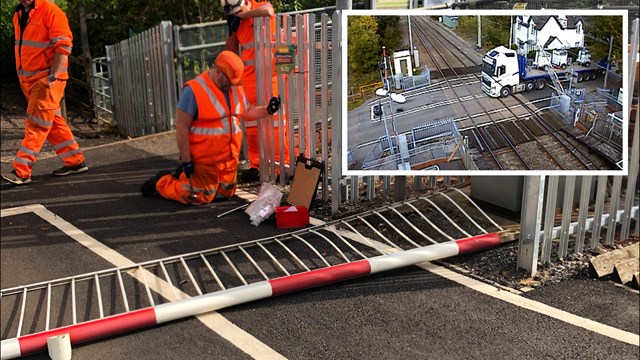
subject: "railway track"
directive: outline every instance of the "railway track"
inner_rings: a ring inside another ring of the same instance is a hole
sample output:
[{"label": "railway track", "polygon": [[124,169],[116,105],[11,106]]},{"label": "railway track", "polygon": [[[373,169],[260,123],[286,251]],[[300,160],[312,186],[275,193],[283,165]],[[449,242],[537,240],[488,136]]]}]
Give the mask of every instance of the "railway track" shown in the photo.
[{"label": "railway track", "polygon": [[[464,102],[459,102],[461,109],[471,122],[471,126],[467,131],[466,136],[472,140],[484,155],[485,161],[490,161],[500,170],[516,169],[521,170],[529,170],[533,168],[532,164],[525,159],[499,126],[494,128],[480,127],[478,122],[474,120],[470,111]],[[427,54],[447,84],[446,92],[453,98],[469,97],[471,101],[475,102],[491,123],[495,124],[495,120],[482,103],[474,94],[474,90],[467,87],[454,87],[449,77],[445,76],[444,69],[449,69],[457,79],[461,76],[454,70],[455,65],[464,66],[471,62],[463,60],[447,47],[440,37],[428,36],[432,32],[429,28],[433,26],[427,18],[421,17],[415,23],[414,29],[418,40],[424,47],[428,49]],[[436,45],[437,41],[441,46]],[[431,41],[434,37],[436,41]]]},{"label": "railway track", "polygon": [[[496,153],[503,157],[512,152],[527,165],[526,169],[547,170],[595,170],[600,169],[590,159],[589,151],[576,146],[559,134],[558,130],[546,121],[530,103],[519,95],[512,96],[516,103],[507,99],[490,99],[489,102],[498,102],[507,114],[507,118],[496,119],[479,100],[480,96],[474,94],[458,97],[465,112],[468,116],[467,99],[472,99],[479,104],[489,122],[484,123],[469,116],[472,125],[461,126],[461,133],[469,138],[469,147],[478,151],[482,156],[477,163],[480,169],[505,169],[496,161]],[[427,49],[434,49],[427,54],[434,52],[438,55],[432,57],[433,62],[439,70],[445,66],[454,67],[477,63],[478,60],[469,55],[460,44],[461,40],[457,38],[437,24],[426,18],[420,18],[415,23],[416,32],[422,33],[419,37]],[[477,72],[470,77],[480,81],[480,76]],[[429,41],[428,33],[439,35],[431,37],[437,41]],[[452,95],[465,94],[455,90]],[[517,113],[518,110],[525,110],[525,113]],[[455,48],[459,51],[450,51]]]}]

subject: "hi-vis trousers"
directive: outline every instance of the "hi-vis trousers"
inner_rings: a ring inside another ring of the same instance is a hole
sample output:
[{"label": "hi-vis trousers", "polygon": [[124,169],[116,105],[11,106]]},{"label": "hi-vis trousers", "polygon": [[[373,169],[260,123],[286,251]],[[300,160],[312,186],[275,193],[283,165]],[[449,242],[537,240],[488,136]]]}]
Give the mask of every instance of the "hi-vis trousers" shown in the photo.
[{"label": "hi-vis trousers", "polygon": [[[238,160],[231,158],[214,165],[210,165],[194,164],[195,169],[190,181],[182,172],[177,179],[172,175],[166,175],[160,178],[156,184],[156,189],[160,195],[167,199],[178,201],[185,204],[198,205],[206,204],[216,200],[223,200],[232,197],[236,191],[237,171]],[[189,196],[191,193],[195,194],[195,199],[191,200]]]},{"label": "hi-vis trousers", "polygon": [[17,175],[23,178],[30,178],[33,166],[46,139],[53,147],[58,157],[63,161],[65,166],[74,166],[84,162],[84,157],[66,121],[61,115],[60,102],[63,96],[66,82],[58,80],[52,83],[50,88],[47,76],[31,82],[21,82],[21,88],[28,102],[27,112],[25,122],[25,134],[21,146],[13,163]]},{"label": "hi-vis trousers", "polygon": [[[259,169],[260,165],[259,148],[259,140],[258,123],[259,119],[254,121],[245,121],[245,126],[247,138],[248,154],[251,168]],[[274,114],[272,118],[274,130],[273,139],[273,144],[275,151],[275,162],[281,162],[280,149],[280,135],[278,114]],[[243,80],[243,86],[249,103],[256,106],[256,95],[257,91],[255,82],[247,81]],[[289,147],[287,125],[287,118],[285,114],[283,117],[284,135],[284,159],[285,164],[289,165]],[[272,77],[272,84],[275,97],[277,94],[277,77]]]}]

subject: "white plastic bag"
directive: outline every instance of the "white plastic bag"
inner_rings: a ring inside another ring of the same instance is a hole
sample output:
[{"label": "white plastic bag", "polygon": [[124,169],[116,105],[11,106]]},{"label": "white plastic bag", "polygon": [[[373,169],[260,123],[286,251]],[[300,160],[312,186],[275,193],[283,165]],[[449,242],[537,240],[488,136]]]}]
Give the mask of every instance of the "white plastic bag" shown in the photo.
[{"label": "white plastic bag", "polygon": [[262,184],[258,198],[251,203],[244,212],[250,216],[251,224],[257,226],[275,212],[276,207],[280,205],[281,199],[283,195],[276,186],[265,182]]}]

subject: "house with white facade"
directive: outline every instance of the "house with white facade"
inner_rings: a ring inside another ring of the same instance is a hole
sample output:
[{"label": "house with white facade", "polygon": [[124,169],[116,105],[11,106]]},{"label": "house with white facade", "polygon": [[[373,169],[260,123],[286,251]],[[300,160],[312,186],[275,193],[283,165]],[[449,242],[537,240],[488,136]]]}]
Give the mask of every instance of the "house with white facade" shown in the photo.
[{"label": "house with white facade", "polygon": [[512,33],[511,38],[512,44],[517,44],[520,52],[525,53],[536,50],[553,50],[584,46],[584,38],[583,19],[579,16],[566,16],[562,15],[546,16],[533,16],[523,15],[521,16],[514,16],[512,20]]}]

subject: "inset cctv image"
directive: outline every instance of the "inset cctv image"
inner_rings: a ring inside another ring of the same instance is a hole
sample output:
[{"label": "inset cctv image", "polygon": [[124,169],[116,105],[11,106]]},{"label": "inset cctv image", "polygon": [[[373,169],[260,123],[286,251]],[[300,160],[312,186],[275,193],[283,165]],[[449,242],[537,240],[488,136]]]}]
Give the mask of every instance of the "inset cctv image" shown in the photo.
[{"label": "inset cctv image", "polygon": [[628,121],[625,97],[628,44],[627,16],[625,11],[514,11],[484,10],[464,11],[399,11],[348,12],[343,19],[347,40],[344,82],[346,123],[343,129],[344,172],[349,175],[376,175],[446,173],[490,174],[506,171],[512,174],[578,174],[592,172],[622,174],[626,171]]}]

